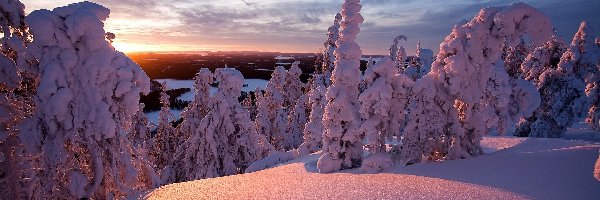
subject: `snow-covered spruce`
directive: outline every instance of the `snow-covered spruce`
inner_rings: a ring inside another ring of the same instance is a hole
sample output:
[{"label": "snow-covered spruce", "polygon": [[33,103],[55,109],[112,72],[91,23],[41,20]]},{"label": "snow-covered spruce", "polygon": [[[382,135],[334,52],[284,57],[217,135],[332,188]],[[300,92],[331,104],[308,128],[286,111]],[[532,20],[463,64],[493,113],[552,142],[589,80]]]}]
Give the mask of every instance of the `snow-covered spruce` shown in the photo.
[{"label": "snow-covered spruce", "polygon": [[303,141],[303,131],[308,120],[308,115],[310,112],[308,104],[308,100],[309,96],[308,94],[304,94],[298,98],[296,103],[293,108],[292,107],[288,118],[286,132],[283,143],[283,150],[289,150],[298,148]]},{"label": "snow-covered spruce", "polygon": [[418,58],[414,56],[412,56],[407,59],[407,61],[406,66],[403,71],[403,75],[404,74],[412,80],[414,81],[420,78],[420,72],[421,64]]},{"label": "snow-covered spruce", "polygon": [[451,103],[447,102],[448,92],[436,79],[436,73],[429,73],[417,81],[412,90],[414,105],[411,105],[411,109],[408,117],[408,121],[404,129],[403,134],[401,150],[401,157],[406,165],[420,162],[424,159],[429,160],[438,160],[443,159],[449,148],[448,142],[444,140],[452,134],[458,134],[465,130],[460,127],[457,115],[457,111]]},{"label": "snow-covered spruce", "polygon": [[572,41],[567,51],[571,54],[573,54],[571,58],[564,63],[568,68],[572,68],[578,77],[583,80],[586,85],[585,91],[588,99],[588,104],[590,107],[585,120],[590,127],[595,130],[600,130],[600,73],[599,69],[600,65],[600,46],[596,43],[593,30],[587,22],[583,21],[580,25],[579,29],[574,36]]},{"label": "snow-covered spruce", "polygon": [[420,62],[419,78],[423,77],[425,74],[429,73],[432,64],[434,59],[434,54],[432,50],[430,49],[426,49],[421,47],[421,45],[420,41],[417,43],[416,58],[417,56]]},{"label": "snow-covered spruce", "polygon": [[[585,85],[584,82],[577,78],[574,73],[563,68],[559,65],[559,69],[550,69],[543,73],[539,83],[538,89],[541,96],[541,105],[535,112],[533,116],[521,121],[516,134],[520,136],[541,137],[560,137],[565,133],[566,129],[572,125],[578,118],[583,117],[586,110],[586,98],[584,90]],[[569,59],[566,52],[562,58]]]},{"label": "snow-covered spruce", "polygon": [[[588,114],[586,121],[594,127],[595,106],[588,110],[588,103],[594,102],[594,87],[595,81],[598,71],[597,67],[600,50],[594,42],[593,37],[586,32],[589,32],[586,22],[583,22],[575,35],[571,44],[562,55],[556,69],[546,69],[540,76],[538,86],[543,102],[534,115],[526,120],[521,122],[518,135],[522,136],[543,137],[561,137],[572,124],[579,118]],[[583,92],[588,84],[587,95]]]},{"label": "snow-covered spruce", "polygon": [[342,15],[339,13],[337,13],[334,19],[333,25],[328,28],[328,38],[324,44],[325,48],[323,55],[322,71],[324,75],[324,79],[326,87],[330,86],[332,81],[331,79],[332,73],[334,69],[335,64],[334,62],[336,58],[334,52],[337,47],[337,41],[339,38],[339,33],[340,23],[342,19]]},{"label": "snow-covered spruce", "polygon": [[308,94],[308,99],[307,106],[310,106],[310,112],[308,121],[305,125],[303,131],[303,142],[298,148],[298,156],[304,156],[317,151],[321,149],[322,144],[323,124],[323,115],[325,107],[327,102],[325,101],[326,87],[324,84],[323,75],[315,75],[312,81],[311,89]]},{"label": "snow-covered spruce", "polygon": [[205,117],[201,121],[197,129],[203,131],[197,131],[177,149],[174,159],[174,168],[176,180],[178,182],[236,174],[243,172],[246,167],[252,162],[262,158],[272,149],[267,142],[264,136],[257,133],[253,126],[248,113],[238,101],[243,83],[243,77],[240,72],[232,68],[218,68],[215,73],[216,80],[219,84],[219,88],[213,97],[213,102],[212,107]]},{"label": "snow-covered spruce", "polygon": [[359,25],[363,22],[363,18],[360,13],[361,7],[360,0],[345,0],[341,9],[342,19],[341,24],[340,37],[336,43],[337,48],[335,51],[335,66],[332,77],[332,85],[328,87],[326,97],[328,102],[324,112],[323,123],[325,130],[323,136],[323,154],[318,161],[317,166],[320,172],[323,173],[338,171],[342,169],[356,167],[360,166],[362,162],[362,144],[363,136],[359,130],[361,122],[358,112],[359,108],[358,95],[358,86],[360,78],[360,58],[362,54],[360,47],[355,41],[360,30]]},{"label": "snow-covered spruce", "polygon": [[109,16],[109,9],[90,2],[84,2],[48,10],[36,10],[25,18],[35,40],[27,47],[39,62],[41,79],[36,96],[37,109],[35,115],[22,124],[20,137],[24,140],[27,152],[40,156],[39,187],[43,190],[37,198],[43,199],[68,198],[95,198],[99,199],[124,198],[130,194],[149,189],[155,185],[152,180],[156,180],[151,171],[147,171],[148,163],[136,153],[125,133],[131,125],[132,117],[139,109],[139,94],[149,92],[149,79],[139,66],[122,53],[116,51],[105,39],[103,23]]},{"label": "snow-covered spruce", "polygon": [[390,157],[386,151],[385,143],[386,139],[391,140],[395,137],[401,138],[400,131],[405,122],[405,111],[408,105],[409,92],[413,82],[405,74],[399,74],[395,64],[389,57],[385,57],[375,65],[367,69],[364,76],[367,87],[365,91],[359,95],[359,99],[361,106],[359,111],[363,119],[360,129],[366,136],[368,143],[369,157],[364,160],[361,167],[366,171],[377,172],[385,168],[390,167],[393,163]]},{"label": "snow-covered spruce", "polygon": [[509,46],[507,43],[503,44],[502,54],[504,62],[504,67],[506,71],[511,78],[516,79],[523,78],[523,73],[521,69],[521,65],[525,60],[531,51],[531,45],[526,44],[526,42],[523,38],[518,44],[514,46]]},{"label": "snow-covered spruce", "polygon": [[296,61],[287,72],[285,82],[283,89],[285,100],[283,105],[288,112],[286,128],[285,134],[283,136],[283,150],[289,150],[297,148],[302,142],[302,134],[304,127],[308,120],[308,115],[309,111],[307,105],[308,96],[304,94],[303,90],[304,86],[300,79],[302,72],[298,66],[300,62]]},{"label": "snow-covered spruce", "polygon": [[39,164],[31,154],[24,152],[23,144],[19,137],[18,125],[26,118],[31,116],[34,109],[34,103],[33,99],[37,77],[37,65],[27,61],[34,60],[26,50],[29,33],[24,21],[25,13],[23,4],[18,0],[1,0],[0,5],[0,38],[0,175],[0,191],[2,198],[11,199],[27,199],[38,198],[42,192],[39,188],[39,179],[35,177]]},{"label": "snow-covered spruce", "polygon": [[530,81],[537,86],[542,73],[550,69],[556,69],[562,55],[566,50],[567,48],[564,43],[560,38],[554,36],[548,41],[540,46],[535,48],[531,53],[529,53],[521,65],[520,70],[524,79]]},{"label": "snow-covered spruce", "polygon": [[[27,34],[27,30],[23,18],[25,17],[24,10],[24,6],[19,0],[4,0],[0,2],[0,9],[2,9],[2,13],[0,16],[0,24],[1,26],[0,31],[3,35],[0,39],[0,63],[2,67],[0,69],[0,89],[3,91],[13,90],[20,86],[21,79],[19,66],[23,64],[18,62],[22,60],[19,50],[24,49],[25,41]],[[11,55],[15,53],[18,55]]]},{"label": "snow-covered spruce", "polygon": [[143,149],[151,149],[151,145],[155,144],[154,143],[151,137],[151,131],[153,128],[153,123],[152,125],[147,116],[143,111],[146,104],[140,103],[138,113],[137,111],[132,120],[132,125],[128,135],[129,140],[132,142],[132,146],[136,148]]},{"label": "snow-covered spruce", "polygon": [[283,84],[282,90],[284,93],[284,102],[283,107],[290,108],[294,106],[300,97],[304,94],[303,90],[304,84],[300,79],[301,74],[302,76],[302,72],[299,67],[300,61],[295,61],[287,72],[286,71],[284,86]]},{"label": "snow-covered spruce", "polygon": [[194,82],[194,87],[196,92],[193,101],[181,112],[181,116],[183,120],[181,124],[177,127],[180,137],[181,141],[185,140],[191,136],[193,132],[198,131],[196,129],[200,122],[209,111],[211,105],[210,89],[213,78],[212,73],[206,68],[202,68],[196,75]]},{"label": "snow-covered spruce", "polygon": [[281,150],[283,149],[284,136],[286,131],[287,117],[288,115],[286,110],[283,106],[285,102],[285,95],[284,91],[285,79],[287,72],[284,67],[278,66],[272,74],[272,76],[265,89],[265,93],[257,97],[258,109],[255,125],[258,133],[266,136],[268,140],[276,149]]},{"label": "snow-covered spruce", "polygon": [[494,94],[493,98],[506,99],[505,92],[499,93],[488,86],[488,82],[499,73],[507,73],[496,69],[500,61],[501,45],[506,38],[511,45],[521,40],[524,35],[530,36],[533,45],[540,45],[544,42],[549,40],[553,34],[551,22],[547,17],[535,9],[523,3],[517,3],[506,7],[487,8],[483,9],[471,21],[461,26],[456,26],[451,33],[440,46],[440,50],[429,74],[417,81],[413,91],[415,95],[415,106],[411,112],[403,140],[402,157],[407,164],[418,162],[423,160],[456,159],[474,156],[482,153],[479,143],[482,136],[490,131],[485,126],[492,127],[496,126],[488,120],[493,117],[485,114],[491,112],[482,112],[485,105],[484,99],[487,93]]},{"label": "snow-covered spruce", "polygon": [[422,77],[430,71],[431,65],[433,62],[433,53],[434,52],[429,49],[425,49],[421,48],[420,40],[419,42],[418,40],[416,51],[416,56],[411,58],[403,73],[414,81]]},{"label": "snow-covered spruce", "polygon": [[255,121],[257,113],[257,97],[256,99],[257,94],[261,93],[261,91],[259,87],[257,87],[253,93],[254,93],[254,101],[252,98],[252,93],[248,93],[248,95],[242,100],[242,104],[244,108],[248,110],[252,121]]},{"label": "snow-covered spruce", "polygon": [[169,95],[166,94],[167,87],[165,82],[161,83],[160,101],[162,106],[159,112],[157,128],[154,138],[154,146],[151,153],[155,167],[159,172],[163,180],[163,183],[172,183],[174,179],[172,172],[172,166],[173,156],[177,147],[184,139],[179,137],[176,129],[172,126],[171,121],[175,119],[170,111],[170,104]]},{"label": "snow-covered spruce", "polygon": [[600,153],[599,156],[595,164],[594,171],[594,177],[600,181]]},{"label": "snow-covered spruce", "polygon": [[405,60],[407,57],[406,51],[403,46],[402,46],[398,44],[402,41],[401,40],[407,41],[407,37],[404,35],[397,35],[393,40],[392,44],[389,49],[390,51],[390,56],[400,71],[403,71],[405,66],[404,67]]}]

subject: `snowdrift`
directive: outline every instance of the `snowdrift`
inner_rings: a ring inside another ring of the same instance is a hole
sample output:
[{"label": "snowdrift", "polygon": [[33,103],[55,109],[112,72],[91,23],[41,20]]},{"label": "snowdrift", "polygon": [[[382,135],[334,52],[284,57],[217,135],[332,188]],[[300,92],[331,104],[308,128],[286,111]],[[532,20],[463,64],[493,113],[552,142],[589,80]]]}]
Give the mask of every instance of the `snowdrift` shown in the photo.
[{"label": "snowdrift", "polygon": [[173,184],[164,186],[149,193],[144,197],[150,199],[363,199],[532,199],[592,199],[600,197],[600,182],[592,177],[594,164],[598,156],[600,143],[576,140],[502,137],[485,137],[481,144],[487,154],[470,159],[445,161],[436,163],[423,163],[407,166],[395,166],[378,174],[368,174],[358,169],[344,170],[338,173],[324,174],[317,173],[316,162],[320,155],[314,154],[302,157],[276,167],[252,173]]}]

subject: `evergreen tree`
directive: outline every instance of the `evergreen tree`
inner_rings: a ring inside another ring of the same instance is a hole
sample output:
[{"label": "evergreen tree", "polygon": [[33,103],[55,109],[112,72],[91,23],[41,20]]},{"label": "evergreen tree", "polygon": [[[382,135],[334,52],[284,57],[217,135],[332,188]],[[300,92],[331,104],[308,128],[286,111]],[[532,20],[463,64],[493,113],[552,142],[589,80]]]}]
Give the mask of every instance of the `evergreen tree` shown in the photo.
[{"label": "evergreen tree", "polygon": [[[598,46],[594,44],[593,37],[587,33],[588,27],[584,21],[575,35],[571,44],[562,55],[556,67],[549,67],[541,73],[537,86],[542,98],[542,103],[533,116],[525,120],[521,121],[517,135],[521,136],[540,137],[561,137],[572,124],[579,118],[584,116],[587,111],[588,117],[585,121],[594,125],[594,106],[588,110],[588,104],[594,102],[593,98],[594,79],[598,71],[597,67],[598,63]],[[552,52],[552,48],[541,52]],[[585,93],[587,83],[587,95]]]},{"label": "evergreen tree", "polygon": [[39,167],[34,156],[24,151],[23,142],[27,142],[19,139],[18,125],[26,118],[31,116],[35,107],[34,102],[35,88],[37,77],[37,68],[30,54],[26,51],[26,47],[30,42],[28,38],[30,34],[24,20],[25,15],[24,6],[19,0],[5,0],[0,2],[0,31],[1,35],[0,40],[0,157],[0,192],[5,199],[32,199],[41,197],[38,183],[39,179],[35,175]]},{"label": "evergreen tree", "polygon": [[265,90],[265,94],[262,94],[257,97],[258,109],[255,125],[259,134],[265,135],[270,143],[278,150],[284,150],[283,144],[286,131],[287,117],[288,116],[286,108],[284,107],[285,99],[284,85],[285,85],[286,70],[282,66],[278,66],[272,75],[272,77],[268,83]]},{"label": "evergreen tree", "polygon": [[262,158],[266,153],[272,149],[267,142],[265,137],[257,133],[254,128],[250,119],[248,111],[244,109],[238,101],[243,83],[243,77],[240,72],[232,68],[218,68],[215,73],[216,80],[219,84],[219,88],[214,95],[212,107],[205,117],[203,118],[197,128],[199,131],[194,132],[192,136],[180,146],[175,154],[174,159],[176,178],[177,182],[231,175],[244,172],[242,171],[254,161]]},{"label": "evergreen tree", "polygon": [[178,127],[179,134],[182,138],[178,139],[182,142],[191,136],[193,132],[197,131],[197,127],[200,122],[209,111],[211,105],[210,89],[213,78],[212,73],[206,68],[202,68],[196,75],[194,83],[195,92],[194,100],[181,112],[182,122]]},{"label": "evergreen tree", "polygon": [[593,130],[600,130],[600,100],[599,96],[600,90],[600,45],[594,39],[593,31],[587,22],[583,21],[580,26],[578,31],[575,35],[567,52],[571,52],[573,55],[570,60],[566,61],[565,65],[567,65],[574,70],[578,77],[582,79],[586,85],[585,91],[588,99],[588,104],[590,107],[587,113],[586,122]]},{"label": "evergreen tree", "polygon": [[304,86],[300,79],[302,72],[298,66],[300,62],[296,60],[286,74],[285,84],[283,87],[284,96],[285,100],[283,105],[286,112],[290,114],[287,118],[286,130],[283,139],[283,149],[288,150],[297,148],[302,142],[302,132],[306,123],[308,120],[308,115],[309,111],[306,104],[307,102],[308,96],[304,94],[303,90]]},{"label": "evergreen tree", "polygon": [[359,46],[355,41],[360,30],[359,25],[363,22],[363,18],[360,13],[361,7],[360,0],[345,0],[342,6],[342,19],[341,24],[340,37],[336,43],[337,48],[335,52],[335,66],[332,77],[333,84],[328,87],[326,98],[328,102],[324,112],[323,122],[325,130],[323,137],[323,154],[316,165],[320,172],[327,173],[341,170],[342,169],[356,167],[360,166],[362,162],[362,144],[363,136],[359,129],[361,122],[358,112],[359,105],[358,98],[359,93],[358,88],[360,77],[360,60],[362,53]]},{"label": "evergreen tree", "polygon": [[396,63],[397,67],[400,71],[404,71],[404,67],[405,60],[407,57],[406,52],[403,46],[402,46],[398,44],[402,41],[401,40],[407,41],[407,37],[404,35],[398,35],[393,41],[392,45],[390,47],[390,58]]},{"label": "evergreen tree", "polygon": [[308,113],[310,113],[308,102],[308,98],[309,98],[308,94],[301,95],[292,109],[288,117],[286,133],[284,139],[283,150],[289,150],[297,148],[303,141],[302,136],[303,138],[303,131],[308,120]]},{"label": "evergreen tree", "polygon": [[510,46],[504,43],[503,49],[503,53],[504,67],[509,76],[514,79],[519,79],[523,73],[521,70],[521,65],[529,54],[530,52],[529,45],[525,44],[525,40],[521,39],[521,40],[518,44],[514,46]]},{"label": "evergreen tree", "polygon": [[[491,120],[495,116],[486,111],[486,104],[489,98],[503,100],[510,99],[510,92],[506,92],[506,87],[490,87],[489,81],[500,83],[507,76],[505,70],[498,70],[501,60],[501,45],[505,37],[511,45],[521,40],[524,34],[530,35],[534,45],[540,44],[550,39],[553,34],[552,27],[549,19],[534,8],[522,3],[517,3],[506,7],[492,8],[485,8],[469,22],[461,26],[456,26],[451,33],[440,46],[440,50],[429,74],[418,80],[413,88],[415,104],[411,111],[402,142],[402,157],[407,165],[425,160],[458,159],[482,154],[481,148],[479,144],[483,135],[489,133],[489,127],[496,127],[495,122]],[[524,101],[526,107],[535,107],[535,102]],[[521,116],[527,113],[516,113]],[[518,23],[519,29],[515,28]],[[525,111],[529,109],[519,109]]]},{"label": "evergreen tree", "polygon": [[180,144],[176,129],[172,126],[171,122],[174,118],[170,110],[170,104],[169,95],[166,94],[167,89],[166,82],[161,83],[160,101],[162,106],[158,116],[158,122],[155,136],[154,137],[154,146],[152,150],[152,158],[156,169],[158,169],[163,183],[171,183],[175,180],[172,173],[173,169],[171,164],[173,160],[173,155],[178,145]]},{"label": "evergreen tree", "polygon": [[532,52],[528,54],[524,61],[522,62],[521,67],[522,75],[525,80],[531,81],[534,85],[538,86],[539,80],[542,73],[550,69],[556,69],[562,55],[566,50],[566,46],[559,37],[553,36],[552,38],[541,46],[535,48]]},{"label": "evergreen tree", "polygon": [[35,39],[28,48],[39,62],[41,79],[36,95],[36,103],[38,107],[34,116],[22,124],[20,136],[23,141],[28,141],[25,145],[27,151],[39,157],[38,185],[42,190],[36,198],[42,199],[85,198],[107,199],[112,198],[124,198],[133,193],[150,189],[155,185],[152,172],[147,170],[148,162],[132,146],[132,142],[127,138],[126,131],[130,129],[133,115],[138,111],[140,94],[149,92],[149,79],[139,66],[124,54],[116,51],[105,38],[103,23],[108,17],[110,10],[88,1],[50,10],[39,10],[33,12],[25,18]]},{"label": "evergreen tree", "polygon": [[326,89],[324,81],[322,75],[315,75],[312,81],[311,90],[308,94],[308,98],[307,107],[310,106],[310,112],[308,121],[304,127],[303,132],[303,142],[298,148],[298,152],[299,156],[303,156],[317,151],[321,149],[322,145],[323,125],[323,116],[326,103],[325,98]]},{"label": "evergreen tree", "polygon": [[336,58],[334,53],[337,47],[337,41],[339,38],[339,33],[340,23],[342,19],[342,15],[339,13],[337,13],[334,19],[333,25],[328,28],[328,40],[324,43],[325,49],[323,56],[322,70],[324,77],[325,83],[327,87],[331,84],[332,80],[331,79],[332,73],[334,69],[335,64],[334,62]]},{"label": "evergreen tree", "polygon": [[365,72],[365,81],[368,87],[359,97],[361,104],[359,112],[364,120],[360,128],[368,141],[369,157],[364,160],[362,164],[362,168],[368,171],[379,171],[385,168],[389,167],[393,164],[390,156],[386,151],[386,147],[385,143],[386,139],[391,140],[395,137],[401,138],[400,130],[405,121],[404,113],[407,109],[409,92],[413,82],[408,77],[403,74],[399,74],[394,62],[389,57],[385,57],[376,64]]}]

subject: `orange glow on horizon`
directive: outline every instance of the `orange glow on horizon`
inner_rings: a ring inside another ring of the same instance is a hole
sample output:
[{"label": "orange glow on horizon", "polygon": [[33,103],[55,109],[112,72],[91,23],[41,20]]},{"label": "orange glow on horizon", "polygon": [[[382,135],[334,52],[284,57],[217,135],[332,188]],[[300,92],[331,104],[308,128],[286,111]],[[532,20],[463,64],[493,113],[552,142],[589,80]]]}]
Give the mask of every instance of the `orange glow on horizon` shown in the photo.
[{"label": "orange glow on horizon", "polygon": [[171,45],[159,44],[148,44],[132,43],[123,41],[115,40],[112,44],[115,49],[122,52],[127,53],[152,52],[183,52],[206,51],[210,51],[214,52],[219,51],[251,51],[270,52],[293,53],[316,53],[320,50],[316,48],[313,52],[308,52],[296,49],[287,49],[282,51],[281,49],[274,49],[270,46],[259,47],[257,46],[235,46],[217,45],[213,46],[205,45],[183,45],[175,44]]}]

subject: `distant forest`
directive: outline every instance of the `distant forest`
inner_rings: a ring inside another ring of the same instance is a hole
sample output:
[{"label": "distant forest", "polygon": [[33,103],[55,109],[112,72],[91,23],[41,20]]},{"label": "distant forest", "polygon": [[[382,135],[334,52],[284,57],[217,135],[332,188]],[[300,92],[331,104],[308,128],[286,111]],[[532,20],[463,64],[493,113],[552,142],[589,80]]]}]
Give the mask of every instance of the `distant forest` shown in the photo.
[{"label": "distant forest", "polygon": [[[303,73],[301,77],[302,81],[306,82],[311,74],[315,72],[315,66],[321,66],[320,55],[313,53],[289,53],[267,52],[202,52],[198,53],[127,53],[128,56],[142,67],[142,68],[151,79],[169,79],[188,80],[193,79],[196,73],[202,68],[207,68],[214,72],[215,68],[222,68],[226,66],[241,71],[245,78],[250,79],[259,79],[270,80],[272,72],[276,66],[284,66],[287,70],[294,61],[300,61],[300,67]],[[361,70],[366,69],[366,63],[364,60],[361,64]]]}]

